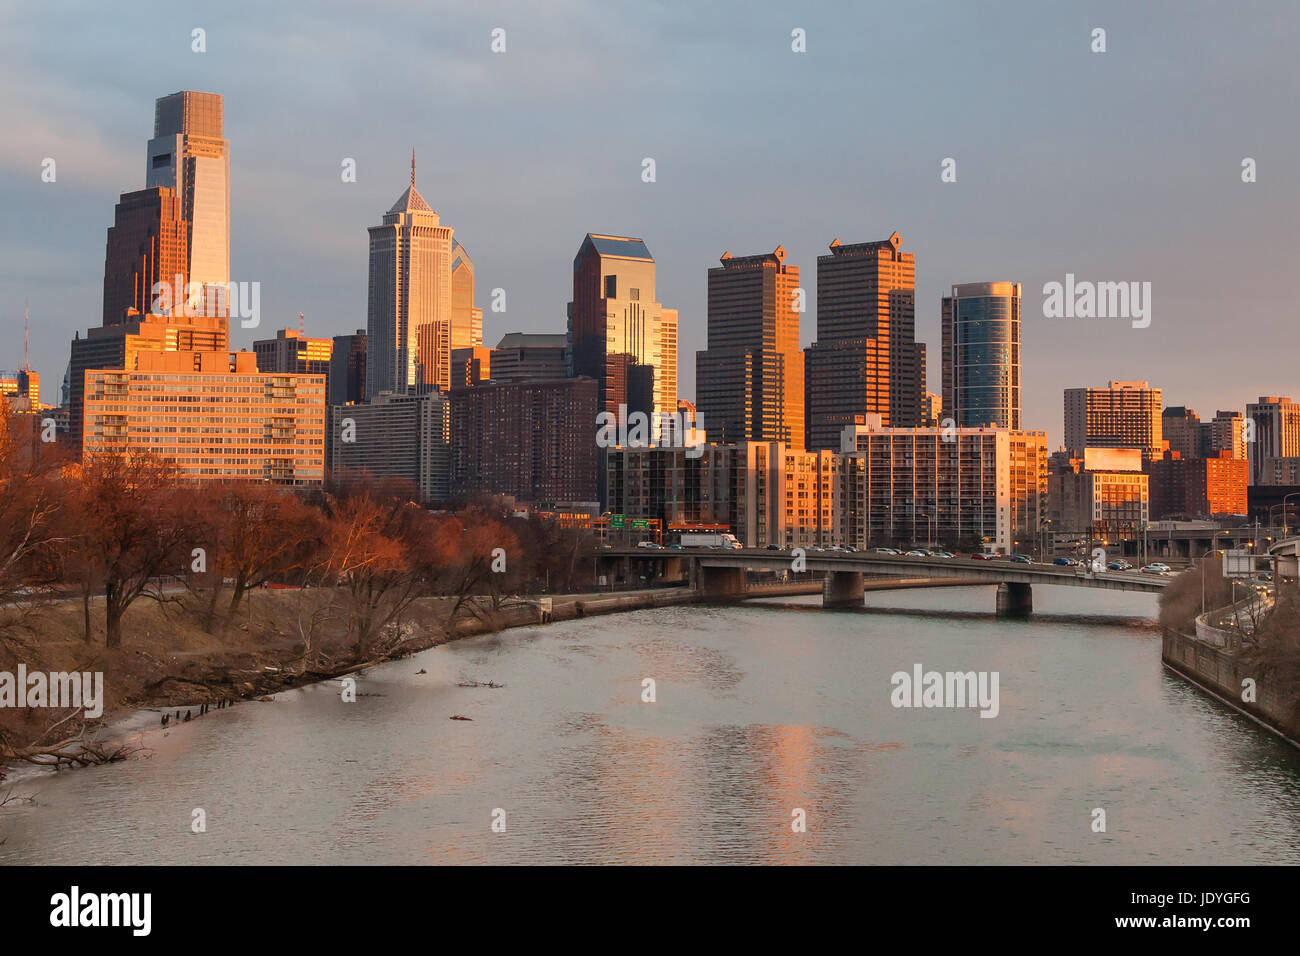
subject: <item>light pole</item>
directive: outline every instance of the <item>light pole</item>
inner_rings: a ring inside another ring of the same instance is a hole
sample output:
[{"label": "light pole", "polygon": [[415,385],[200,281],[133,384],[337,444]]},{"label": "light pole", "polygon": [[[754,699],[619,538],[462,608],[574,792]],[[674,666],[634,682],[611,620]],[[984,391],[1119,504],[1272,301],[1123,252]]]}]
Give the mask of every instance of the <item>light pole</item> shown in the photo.
[{"label": "light pole", "polygon": [[1283,525],[1283,538],[1288,537],[1288,523],[1287,502],[1289,498],[1300,495],[1300,492],[1293,492],[1284,496],[1282,503]]}]

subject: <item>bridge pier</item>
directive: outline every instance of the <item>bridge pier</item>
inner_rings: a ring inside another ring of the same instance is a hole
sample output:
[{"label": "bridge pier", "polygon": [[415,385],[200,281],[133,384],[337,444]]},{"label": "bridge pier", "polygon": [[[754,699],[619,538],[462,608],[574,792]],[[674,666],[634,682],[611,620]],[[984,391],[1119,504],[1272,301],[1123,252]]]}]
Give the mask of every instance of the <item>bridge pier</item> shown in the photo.
[{"label": "bridge pier", "polygon": [[859,608],[863,606],[864,597],[863,576],[861,572],[836,572],[825,573],[823,587],[823,608],[829,609],[840,608]]},{"label": "bridge pier", "polygon": [[702,598],[712,601],[731,601],[743,599],[747,589],[746,570],[742,567],[721,567],[697,566],[695,581],[695,587]]},{"label": "bridge pier", "polygon": [[1026,583],[1004,582],[998,585],[996,600],[996,617],[1003,618],[1027,618],[1031,616],[1033,610],[1032,593],[1032,586]]}]

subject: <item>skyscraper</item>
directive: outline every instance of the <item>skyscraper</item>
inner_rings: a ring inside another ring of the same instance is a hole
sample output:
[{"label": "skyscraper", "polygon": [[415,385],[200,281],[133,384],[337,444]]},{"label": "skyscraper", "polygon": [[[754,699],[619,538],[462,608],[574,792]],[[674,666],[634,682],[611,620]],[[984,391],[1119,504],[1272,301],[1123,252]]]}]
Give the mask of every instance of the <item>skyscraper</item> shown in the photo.
[{"label": "skyscraper", "polygon": [[457,241],[453,240],[453,258],[451,272],[452,294],[452,306],[450,344],[452,350],[482,346],[482,308],[475,308],[475,275],[473,263],[464,247]]},{"label": "skyscraper", "polygon": [[369,227],[369,264],[366,396],[368,400],[383,390],[404,393],[449,387],[452,310],[453,228],[440,224],[440,218],[416,189],[414,152],[412,153],[410,185],[383,217],[382,225]]},{"label": "skyscraper", "polygon": [[258,371],[264,373],[280,373],[329,375],[333,340],[325,338],[308,338],[295,329],[282,329],[277,331],[275,339],[254,340],[254,350]]},{"label": "skyscraper", "polygon": [[838,449],[840,432],[845,425],[862,424],[866,414],[878,414],[886,426],[913,427],[919,425],[925,380],[923,346],[915,341],[915,255],[900,252],[901,239],[895,231],[887,240],[844,245],[837,239],[830,244],[830,254],[818,258],[817,316],[817,341],[806,350],[806,444],[810,450]]},{"label": "skyscraper", "polygon": [[1118,448],[1141,449],[1147,461],[1162,458],[1162,391],[1143,381],[1111,381],[1106,388],[1069,388],[1064,392],[1064,444],[1071,455],[1082,458],[1087,448]]},{"label": "skyscraper", "polygon": [[675,413],[677,400],[677,310],[663,307],[655,298],[656,266],[653,258],[642,239],[588,233],[574,258],[573,299],[569,304],[569,338],[574,374],[594,378],[598,384],[598,409],[618,414],[620,405],[649,415]]},{"label": "skyscraper", "polygon": [[132,310],[139,315],[151,313],[155,283],[163,282],[170,288],[179,283],[183,296],[189,268],[190,227],[184,217],[182,199],[170,187],[153,187],[122,194],[114,212],[114,224],[107,230],[103,293],[103,326],[109,326],[123,322]]},{"label": "skyscraper", "polygon": [[149,141],[146,174],[146,187],[165,187],[173,191],[181,203],[181,217],[190,224],[187,281],[203,284],[209,315],[225,301],[223,292],[219,300],[208,287],[226,287],[229,281],[229,146],[223,131],[223,100],[220,94],[183,91],[156,99],[154,137]]},{"label": "skyscraper", "polygon": [[1203,429],[1199,415],[1192,409],[1184,406],[1172,406],[1164,409],[1162,416],[1162,431],[1163,439],[1169,442],[1169,451],[1178,452],[1181,459],[1192,459],[1202,457],[1203,450],[1202,433]]},{"label": "skyscraper", "polygon": [[1250,474],[1250,485],[1265,484],[1270,458],[1291,458],[1300,456],[1300,405],[1285,396],[1260,396],[1258,402],[1247,404],[1245,418],[1254,424],[1254,440],[1246,443]]},{"label": "skyscraper", "polygon": [[953,284],[950,296],[942,298],[942,358],[943,418],[951,418],[957,427],[978,427],[987,425],[1015,429],[1021,428],[1020,351],[1020,284],[1009,282]]},{"label": "skyscraper", "polygon": [[779,245],[772,253],[733,258],[728,251],[721,258],[721,266],[708,271],[708,348],[697,353],[697,410],[711,439],[718,442],[776,441],[802,450],[804,443],[804,362],[799,346],[798,267],[784,264],[785,250]]}]

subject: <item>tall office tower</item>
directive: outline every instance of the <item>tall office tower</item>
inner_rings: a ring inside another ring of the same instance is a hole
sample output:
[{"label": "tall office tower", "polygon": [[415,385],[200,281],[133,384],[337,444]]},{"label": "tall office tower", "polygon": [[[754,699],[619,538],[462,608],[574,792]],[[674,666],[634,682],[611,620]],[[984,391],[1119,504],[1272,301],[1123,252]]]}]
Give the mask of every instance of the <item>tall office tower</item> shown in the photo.
[{"label": "tall office tower", "polygon": [[567,336],[562,334],[519,333],[507,333],[490,353],[490,368],[491,378],[498,383],[506,383],[537,379],[567,378],[569,357]]},{"label": "tall office tower", "polygon": [[365,329],[359,329],[353,334],[333,337],[327,385],[327,402],[330,406],[361,403],[365,398],[365,381],[367,354],[367,335]]},{"label": "tall office tower", "polygon": [[838,449],[843,426],[863,423],[866,414],[879,414],[885,425],[908,427],[919,425],[924,384],[924,348],[914,341],[915,301],[915,255],[898,251],[902,240],[895,231],[887,240],[844,245],[837,239],[830,244],[830,254],[818,257],[817,318],[817,341],[806,350],[806,443],[809,450]]},{"label": "tall office tower", "polygon": [[[225,288],[229,281],[229,197],[230,193],[229,146],[223,131],[223,100],[220,94],[183,91],[156,99],[154,134],[148,145],[146,186],[170,188],[181,201],[181,217],[190,224],[187,280],[204,285],[206,315],[224,314]],[[218,285],[224,289],[218,298],[214,290]]]},{"label": "tall office tower", "polygon": [[1247,404],[1246,419],[1254,423],[1254,440],[1246,443],[1250,472],[1250,484],[1257,485],[1265,483],[1268,460],[1272,458],[1290,458],[1300,456],[1300,405],[1283,396],[1260,396],[1258,402]]},{"label": "tall office tower", "polygon": [[1178,452],[1181,459],[1194,459],[1203,457],[1202,425],[1199,415],[1192,409],[1182,406],[1172,406],[1164,409],[1162,416],[1162,437],[1169,442],[1169,452]]},{"label": "tall office tower", "polygon": [[188,280],[190,227],[183,215],[183,205],[179,196],[170,188],[154,187],[121,195],[114,212],[114,225],[107,230],[103,291],[103,326],[109,326],[125,321],[128,313],[147,314],[152,311],[154,285],[162,281],[175,294],[174,286],[179,282],[181,295]]},{"label": "tall office tower", "polygon": [[1020,343],[1020,316],[1021,284],[1009,282],[953,284],[950,295],[942,299],[942,362],[943,418],[951,418],[957,427],[976,427],[988,425],[1016,429],[1021,428]]},{"label": "tall office tower", "polygon": [[[165,316],[146,314],[131,317],[111,326],[90,328],[86,337],[76,336],[71,344],[69,375],[70,441],[74,454],[82,453],[83,403],[86,370],[135,370],[142,352],[219,352],[229,361],[228,320],[223,316]],[[202,358],[193,358],[194,368],[198,368]]]},{"label": "tall office tower", "polygon": [[[677,408],[677,310],[663,307],[655,298],[656,265],[644,241],[635,238],[587,234],[574,258],[573,299],[569,304],[569,341],[574,375],[595,378],[598,384],[598,409],[618,414],[620,405],[649,414],[672,414]],[[654,437],[659,435],[657,418]]]},{"label": "tall office tower", "polygon": [[772,253],[733,258],[728,251],[720,258],[721,266],[708,271],[708,348],[697,353],[697,406],[699,417],[712,439],[717,442],[776,441],[801,450],[804,444],[804,358],[799,346],[798,267],[784,264],[785,250],[780,245]]},{"label": "tall office tower", "polygon": [[309,338],[292,329],[277,330],[276,339],[255,340],[254,347],[258,371],[265,373],[284,373],[329,375],[334,340],[323,338]]},{"label": "tall office tower", "polygon": [[1223,452],[1227,452],[1231,458],[1246,459],[1247,455],[1245,439],[1245,420],[1242,412],[1234,410],[1219,410],[1212,421],[1202,423],[1200,429],[1202,454],[1206,457],[1216,457]]},{"label": "tall office tower", "polygon": [[367,344],[366,399],[384,391],[407,393],[449,387],[452,289],[453,228],[440,224],[440,218],[417,191],[415,181],[415,160],[412,152],[411,184],[384,216],[381,225],[369,227],[368,339]]},{"label": "tall office tower", "polygon": [[13,371],[0,371],[0,397],[23,401],[28,403],[26,407],[31,410],[41,410],[40,395],[39,374],[29,368]]},{"label": "tall office tower", "polygon": [[474,265],[463,246],[453,239],[453,258],[451,275],[452,303],[450,349],[458,349],[482,346],[482,309],[474,307],[475,293],[475,282]]},{"label": "tall office tower", "polygon": [[1071,388],[1064,391],[1064,444],[1073,457],[1082,457],[1086,448],[1140,448],[1148,461],[1162,458],[1162,391],[1143,381],[1111,381],[1106,388]]}]

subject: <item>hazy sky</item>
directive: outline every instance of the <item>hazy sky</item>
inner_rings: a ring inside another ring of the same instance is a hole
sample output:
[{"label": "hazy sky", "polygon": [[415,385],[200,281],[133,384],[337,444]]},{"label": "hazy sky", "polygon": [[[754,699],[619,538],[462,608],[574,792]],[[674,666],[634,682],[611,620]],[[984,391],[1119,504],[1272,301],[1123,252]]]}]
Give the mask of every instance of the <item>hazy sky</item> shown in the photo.
[{"label": "hazy sky", "polygon": [[[21,363],[23,297],[31,298],[33,367],[41,373],[45,401],[56,401],[73,331],[100,323],[105,235],[119,192],[142,188],[155,97],[185,88],[222,93],[231,155],[231,279],[261,282],[262,328],[231,330],[237,348],[305,318],[308,334],[335,335],[366,326],[367,231],[406,187],[411,146],[417,148],[420,190],[474,257],[487,345],[509,331],[564,331],[573,257],[586,231],[643,237],[658,261],[658,299],[680,310],[681,396],[694,397],[694,353],[705,345],[706,272],[726,249],[739,256],[785,246],[810,295],[802,339],[815,338],[815,261],[831,241],[881,240],[896,230],[917,260],[917,333],[930,347],[929,389],[939,391],[939,299],[953,282],[1008,280],[1023,282],[1023,423],[1061,441],[1062,388],[1140,377],[1164,388],[1165,404],[1190,404],[1206,418],[1266,393],[1299,395],[1294,266],[1297,251],[1300,75],[1294,55],[1300,8],[1290,3],[919,3],[617,2],[613,0],[434,4],[221,2],[182,12],[175,3],[4,3],[0,15],[0,368]],[[1136,330],[1124,319],[1044,319],[1042,286],[1069,273],[1081,280],[1152,282],[1152,325]],[[489,312],[491,288],[506,289],[508,312]],[[1242,158],[1257,160],[1258,182],[1242,183]],[[40,181],[43,158],[56,158],[57,183]],[[341,182],[343,158],[357,160],[358,182]],[[940,182],[943,158],[956,159],[957,182]],[[641,182],[642,158],[656,159],[657,182]],[[507,53],[490,52],[494,27],[505,28]],[[191,52],[193,28],[206,30],[207,53]],[[807,53],[791,52],[793,28],[806,30]],[[1090,51],[1095,27],[1106,29],[1106,53]]]}]

